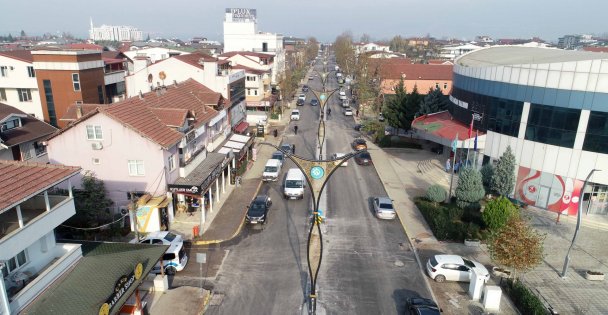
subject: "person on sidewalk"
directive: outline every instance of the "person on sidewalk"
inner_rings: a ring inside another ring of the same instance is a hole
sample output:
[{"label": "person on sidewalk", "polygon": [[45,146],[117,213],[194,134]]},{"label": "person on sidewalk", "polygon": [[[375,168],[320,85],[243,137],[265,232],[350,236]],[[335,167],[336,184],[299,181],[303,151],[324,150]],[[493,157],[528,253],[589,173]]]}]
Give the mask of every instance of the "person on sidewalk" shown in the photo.
[{"label": "person on sidewalk", "polygon": [[295,144],[292,144],[292,154],[295,154]]},{"label": "person on sidewalk", "polygon": [[359,111],[357,108],[356,113],[356,117],[359,117]]},{"label": "person on sidewalk", "polygon": [[328,116],[331,116],[331,108],[328,108],[327,113],[328,111]]},{"label": "person on sidewalk", "polygon": [[275,138],[278,136],[278,130],[276,129],[274,129],[273,134]]},{"label": "person on sidewalk", "polygon": [[298,127],[296,124],[294,127],[294,132],[297,136],[298,129]]}]

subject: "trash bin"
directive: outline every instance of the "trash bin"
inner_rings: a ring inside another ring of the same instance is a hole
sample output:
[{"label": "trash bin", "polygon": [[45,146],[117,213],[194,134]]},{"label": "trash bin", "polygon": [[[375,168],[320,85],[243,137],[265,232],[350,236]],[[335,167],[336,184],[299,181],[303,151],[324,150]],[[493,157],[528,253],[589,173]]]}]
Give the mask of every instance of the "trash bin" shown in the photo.
[{"label": "trash bin", "polygon": [[199,225],[195,225],[194,227],[193,225],[193,238],[198,236],[199,234]]}]

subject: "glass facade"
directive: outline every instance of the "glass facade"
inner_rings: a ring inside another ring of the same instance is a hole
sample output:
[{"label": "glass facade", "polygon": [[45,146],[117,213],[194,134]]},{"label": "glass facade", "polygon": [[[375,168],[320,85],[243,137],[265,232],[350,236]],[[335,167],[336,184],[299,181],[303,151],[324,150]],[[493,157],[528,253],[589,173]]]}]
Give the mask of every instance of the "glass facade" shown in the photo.
[{"label": "glass facade", "polygon": [[573,148],[581,111],[578,109],[573,109],[535,104],[531,104],[526,130],[525,139],[537,142],[569,148]]},{"label": "glass facade", "polygon": [[54,126],[57,127],[57,118],[55,109],[53,96],[51,82],[50,80],[43,80],[43,85],[46,101],[48,114],[49,116],[49,123]]},{"label": "glass facade", "polygon": [[461,101],[468,102],[468,110],[453,103],[449,110],[453,117],[465,124],[470,124],[472,114],[478,114],[481,120],[474,121],[474,128],[485,131],[487,130],[510,136],[517,137],[518,135],[523,106],[523,102],[484,95],[453,87],[451,95]]},{"label": "glass facade", "polygon": [[583,150],[588,151],[606,154],[608,154],[608,113],[602,112],[591,111],[589,119],[584,142],[583,146]]}]

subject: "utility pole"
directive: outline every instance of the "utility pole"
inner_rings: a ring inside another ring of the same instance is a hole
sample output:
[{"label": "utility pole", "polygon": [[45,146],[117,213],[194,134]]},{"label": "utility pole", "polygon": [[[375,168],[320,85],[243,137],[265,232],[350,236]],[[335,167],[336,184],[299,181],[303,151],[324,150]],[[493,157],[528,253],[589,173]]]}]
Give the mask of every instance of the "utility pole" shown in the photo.
[{"label": "utility pole", "polygon": [[131,213],[131,218],[133,219],[134,223],[134,229],[137,240],[139,241],[140,236],[139,233],[138,228],[137,211],[136,207],[137,205],[135,199],[134,192],[131,191],[130,193],[131,201],[131,205],[130,209]]}]

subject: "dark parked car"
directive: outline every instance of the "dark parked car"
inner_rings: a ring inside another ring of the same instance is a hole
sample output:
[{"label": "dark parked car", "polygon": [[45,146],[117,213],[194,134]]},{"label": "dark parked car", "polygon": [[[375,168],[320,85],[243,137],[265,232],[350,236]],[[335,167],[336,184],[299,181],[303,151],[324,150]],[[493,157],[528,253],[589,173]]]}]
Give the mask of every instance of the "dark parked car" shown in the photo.
[{"label": "dark parked car", "polygon": [[302,92],[308,92],[309,91],[309,87],[307,85],[303,85],[302,88]]},{"label": "dark parked car", "polygon": [[312,106],[316,106],[320,104],[319,103],[318,100],[313,98],[310,102],[311,107]]},{"label": "dark parked car", "polygon": [[355,124],[354,129],[356,131],[360,131],[362,126],[361,124]]},{"label": "dark parked car", "polygon": [[358,138],[351,143],[352,148],[358,151],[367,149],[366,141],[364,139]]},{"label": "dark parked car", "polygon": [[429,299],[421,298],[408,298],[407,301],[405,315],[439,315],[442,311],[435,302]]},{"label": "dark parked car", "polygon": [[292,150],[292,145],[290,144],[285,143],[280,146],[280,148],[281,150],[287,153],[293,153]]},{"label": "dark parked car", "polygon": [[277,151],[272,154],[271,159],[275,159],[280,161],[282,165],[284,162],[284,155],[281,151]]},{"label": "dark parked car", "polygon": [[372,163],[371,155],[367,152],[362,152],[362,153],[355,155],[354,159],[357,164],[367,166],[367,165],[371,165]]},{"label": "dark parked car", "polygon": [[251,224],[259,224],[257,223],[263,224],[267,223],[268,210],[272,204],[271,198],[266,195],[259,195],[254,198],[250,205],[248,207],[246,218],[247,222]]},{"label": "dark parked car", "polygon": [[299,98],[296,103],[297,106],[302,106],[306,103],[305,102],[304,100]]}]

